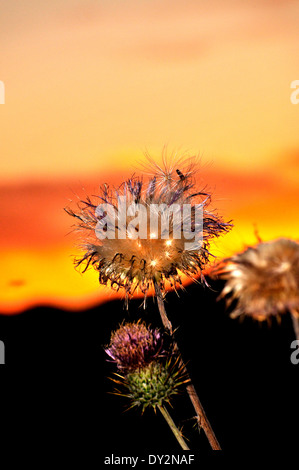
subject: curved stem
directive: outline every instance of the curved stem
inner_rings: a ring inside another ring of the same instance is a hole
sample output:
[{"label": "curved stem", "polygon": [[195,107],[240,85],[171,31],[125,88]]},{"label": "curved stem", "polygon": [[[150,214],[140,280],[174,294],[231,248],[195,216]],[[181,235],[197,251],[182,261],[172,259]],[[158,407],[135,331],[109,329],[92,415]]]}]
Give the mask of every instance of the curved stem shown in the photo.
[{"label": "curved stem", "polygon": [[[187,392],[195,410],[197,417],[199,426],[202,427],[213,450],[221,450],[220,445],[208,420],[203,407],[200,401],[196,391],[192,383],[185,364],[182,359],[177,343],[174,340],[174,346],[180,357],[180,364],[184,372],[190,381],[186,387]],[[165,309],[163,295],[159,286],[155,280],[154,285],[159,310],[162,322],[164,326],[169,332],[173,336],[173,330],[172,325],[168,317]]]},{"label": "curved stem", "polygon": [[183,450],[190,450],[177,427],[171,417],[169,413],[164,406],[160,405],[158,405],[158,407],[161,413],[167,422],[174,435],[179,443]]}]

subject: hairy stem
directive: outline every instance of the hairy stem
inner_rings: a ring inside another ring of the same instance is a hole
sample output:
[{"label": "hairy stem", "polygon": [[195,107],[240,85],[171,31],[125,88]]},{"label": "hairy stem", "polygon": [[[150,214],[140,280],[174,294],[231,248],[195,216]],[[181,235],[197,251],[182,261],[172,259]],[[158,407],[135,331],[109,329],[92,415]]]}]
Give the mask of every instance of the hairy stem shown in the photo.
[{"label": "hairy stem", "polygon": [[188,446],[182,436],[179,430],[172,419],[169,413],[164,406],[160,405],[158,405],[158,407],[161,413],[167,422],[174,435],[179,443],[183,450],[190,450]]},{"label": "hairy stem", "polygon": [[[184,372],[188,378],[189,381],[186,387],[187,392],[195,410],[197,417],[199,426],[202,427],[211,446],[213,450],[221,450],[220,445],[208,420],[202,405],[200,401],[196,391],[192,383],[185,364],[182,359],[177,343],[174,340],[174,346],[180,357],[180,363]],[[161,319],[165,329],[168,330],[171,335],[173,335],[173,330],[172,325],[167,315],[165,308],[163,295],[161,291],[160,287],[155,280],[154,284],[157,301]]]}]

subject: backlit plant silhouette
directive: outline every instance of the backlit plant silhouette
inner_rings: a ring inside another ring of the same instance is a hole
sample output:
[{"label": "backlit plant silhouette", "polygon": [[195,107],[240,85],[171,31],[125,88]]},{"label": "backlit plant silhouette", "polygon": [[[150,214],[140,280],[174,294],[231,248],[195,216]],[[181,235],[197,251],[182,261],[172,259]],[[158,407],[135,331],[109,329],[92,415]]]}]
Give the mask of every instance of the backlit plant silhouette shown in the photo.
[{"label": "backlit plant silhouette", "polygon": [[109,346],[105,350],[109,357],[116,365],[119,371],[112,380],[122,389],[115,389],[115,394],[125,396],[131,400],[131,407],[135,406],[141,408],[142,412],[147,408],[159,409],[183,450],[190,450],[184,438],[172,419],[165,405],[170,402],[172,397],[178,393],[181,386],[187,381],[179,366],[178,358],[171,345],[165,350],[163,336],[157,329],[153,329],[140,322],[122,324],[119,329],[112,333]]},{"label": "backlit plant silhouette", "polygon": [[[145,170],[146,176],[133,176],[116,188],[110,188],[107,184],[101,185],[99,194],[95,197],[87,197],[85,201],[80,201],[76,210],[67,207],[66,212],[76,219],[76,227],[81,233],[83,255],[75,261],[77,267],[84,266],[84,271],[92,265],[98,273],[100,283],[117,290],[124,289],[126,304],[135,292],[141,291],[144,295],[144,306],[146,306],[146,298],[150,291],[154,291],[163,324],[173,338],[174,331],[165,310],[164,299],[168,288],[176,289],[182,285],[181,273],[196,281],[205,281],[204,271],[211,259],[210,242],[230,230],[231,224],[224,221],[215,211],[210,209],[211,195],[196,186],[195,176],[198,169],[196,159],[190,158],[169,162],[164,155],[161,166],[151,160]],[[179,360],[179,367],[188,379],[186,389],[196,413],[199,426],[203,428],[212,448],[220,451],[220,446],[204,411],[180,354],[178,346],[173,339],[174,350]],[[136,214],[143,209],[142,224],[136,220]],[[199,233],[201,238],[190,244],[190,239]],[[154,229],[152,223],[153,215],[156,221]],[[198,218],[198,208],[201,212],[201,219]],[[125,211],[123,207],[131,209]],[[124,205],[119,204],[120,199]]]}]

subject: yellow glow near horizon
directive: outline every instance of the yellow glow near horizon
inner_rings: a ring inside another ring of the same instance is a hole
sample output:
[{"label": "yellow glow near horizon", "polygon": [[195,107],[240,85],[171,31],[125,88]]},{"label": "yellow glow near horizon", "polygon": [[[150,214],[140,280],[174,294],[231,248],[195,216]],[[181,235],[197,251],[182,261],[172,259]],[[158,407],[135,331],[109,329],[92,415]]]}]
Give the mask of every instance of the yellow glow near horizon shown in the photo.
[{"label": "yellow glow near horizon", "polygon": [[264,240],[282,236],[299,239],[298,201],[299,197],[299,105],[291,102],[291,82],[298,80],[299,2],[213,1],[154,0],[150,2],[131,0],[125,2],[89,0],[85,2],[53,0],[49,2],[9,0],[1,6],[1,80],[5,86],[5,104],[0,106],[0,204],[1,218],[0,247],[2,266],[0,285],[0,312],[13,313],[32,305],[47,304],[71,308],[81,308],[111,298],[108,290],[98,286],[97,275],[91,269],[82,277],[74,270],[70,256],[74,252],[73,241],[65,238],[71,224],[63,210],[68,198],[78,199],[71,182],[75,182],[77,193],[97,194],[99,183],[119,184],[132,173],[139,173],[139,163],[145,150],[158,159],[164,146],[178,154],[199,154],[202,164],[197,176],[200,187],[212,192],[212,204],[226,220],[233,219],[235,226],[231,233],[213,243],[211,251],[221,258],[256,242],[255,227]]}]

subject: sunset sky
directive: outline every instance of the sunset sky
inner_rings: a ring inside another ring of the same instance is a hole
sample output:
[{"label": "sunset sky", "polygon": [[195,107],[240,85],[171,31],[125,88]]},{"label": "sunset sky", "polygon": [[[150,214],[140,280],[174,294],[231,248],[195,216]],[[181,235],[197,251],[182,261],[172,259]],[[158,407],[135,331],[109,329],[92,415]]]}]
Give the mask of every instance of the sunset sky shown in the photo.
[{"label": "sunset sky", "polygon": [[0,313],[17,313],[35,305],[51,305],[71,309],[82,309],[113,297],[111,292],[98,285],[96,273],[91,270],[82,275],[74,270],[72,256],[78,252],[75,235],[69,234],[72,222],[62,208],[87,193],[96,194],[98,185],[104,182],[119,184],[137,168],[146,150],[159,161],[164,145],[172,152],[199,155],[202,162],[197,183],[213,192],[213,205],[226,220],[233,219],[235,229],[218,241],[212,251],[220,257],[227,256],[255,242],[255,227],[264,241],[283,236],[299,239],[299,106],[291,103],[291,82],[299,79],[299,1],[141,0],[77,0],[54,0],[50,2],[11,0],[0,3],[0,79],[5,85],[5,104],[0,106],[0,208],[1,212],[0,251],[2,266],[0,278]]}]

